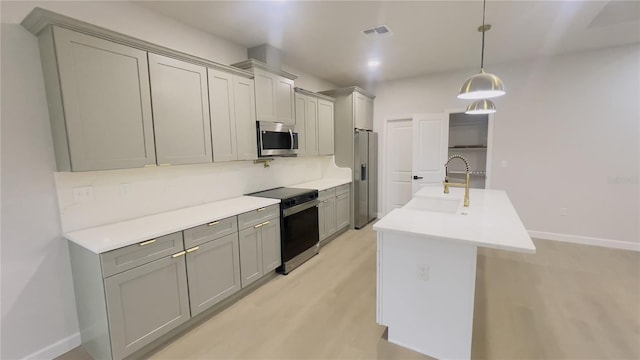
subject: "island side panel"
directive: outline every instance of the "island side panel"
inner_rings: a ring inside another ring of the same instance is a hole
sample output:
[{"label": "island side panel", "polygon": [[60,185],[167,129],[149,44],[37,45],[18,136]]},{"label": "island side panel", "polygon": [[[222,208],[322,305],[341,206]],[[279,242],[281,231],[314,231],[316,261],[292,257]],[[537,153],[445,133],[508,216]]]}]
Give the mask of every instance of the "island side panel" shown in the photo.
[{"label": "island side panel", "polygon": [[378,259],[379,310],[378,315],[378,322],[388,327],[388,340],[393,343],[436,358],[448,358],[469,359],[471,354],[477,246],[382,231],[378,235],[379,254]]}]

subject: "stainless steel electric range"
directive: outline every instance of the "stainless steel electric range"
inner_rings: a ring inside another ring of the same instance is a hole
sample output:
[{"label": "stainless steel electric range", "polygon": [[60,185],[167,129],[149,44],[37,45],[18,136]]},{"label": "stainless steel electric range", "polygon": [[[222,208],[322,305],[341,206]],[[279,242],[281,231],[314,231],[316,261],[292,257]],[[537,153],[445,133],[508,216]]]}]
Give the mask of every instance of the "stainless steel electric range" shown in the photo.
[{"label": "stainless steel electric range", "polygon": [[282,264],[277,270],[282,273],[287,274],[318,253],[319,249],[318,200],[318,191],[316,190],[281,187],[264,191],[248,194],[252,196],[280,199],[281,245]]}]

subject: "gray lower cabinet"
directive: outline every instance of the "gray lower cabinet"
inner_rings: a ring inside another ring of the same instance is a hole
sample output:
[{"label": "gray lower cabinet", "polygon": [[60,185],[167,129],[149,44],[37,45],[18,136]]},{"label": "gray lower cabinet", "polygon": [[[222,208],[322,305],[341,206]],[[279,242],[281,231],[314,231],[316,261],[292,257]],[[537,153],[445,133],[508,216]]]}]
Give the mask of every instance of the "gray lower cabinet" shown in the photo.
[{"label": "gray lower cabinet", "polygon": [[57,167],[59,171],[83,171],[141,167],[156,164],[156,159],[147,56],[148,52],[55,26],[48,27],[39,34],[39,40]]},{"label": "gray lower cabinet", "polygon": [[113,276],[104,280],[106,302],[113,358],[121,359],[140,349],[154,340],[190,319],[189,301],[187,289],[187,281],[184,256],[180,256],[160,259]]},{"label": "gray lower cabinet", "polygon": [[350,225],[350,184],[346,184],[336,187],[324,190],[319,192],[319,198],[320,203],[318,207],[319,219],[319,237],[321,242],[329,238],[340,230],[344,229]]},{"label": "gray lower cabinet", "polygon": [[189,289],[189,299],[192,317],[216,304],[238,291],[241,287],[240,278],[240,263],[238,233],[234,232],[221,238],[213,240],[186,250],[186,259]]},{"label": "gray lower cabinet", "polygon": [[336,221],[337,225],[336,226],[337,230],[340,230],[350,225],[350,191],[346,192],[336,196]]},{"label": "gray lower cabinet", "polygon": [[239,225],[241,222],[241,218],[245,218],[242,222],[246,227],[239,231],[240,263],[241,283],[243,288],[247,286],[281,265],[280,223],[279,216],[269,218],[267,221],[262,218],[257,222],[253,224],[245,220],[249,216],[258,219],[261,215],[260,213],[250,214],[239,216]]}]

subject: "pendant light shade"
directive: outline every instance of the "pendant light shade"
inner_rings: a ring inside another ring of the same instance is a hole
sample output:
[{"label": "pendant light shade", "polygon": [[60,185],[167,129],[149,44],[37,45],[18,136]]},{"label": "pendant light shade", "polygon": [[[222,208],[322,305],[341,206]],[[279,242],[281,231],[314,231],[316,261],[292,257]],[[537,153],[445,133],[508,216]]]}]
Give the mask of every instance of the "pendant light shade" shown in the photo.
[{"label": "pendant light shade", "polygon": [[[505,94],[504,85],[501,79],[495,75],[484,72],[484,59],[485,33],[491,29],[491,24],[485,24],[485,18],[486,0],[483,0],[483,15],[482,26],[478,27],[478,31],[482,33],[481,59],[480,72],[472,76],[465,81],[461,87],[457,97],[461,99],[483,99],[501,96]],[[491,102],[490,102],[493,108],[495,113],[495,108]]]},{"label": "pendant light shade", "polygon": [[488,114],[495,113],[496,109],[495,105],[492,101],[485,99],[481,99],[475,101],[468,106],[465,114],[475,115],[480,114]]},{"label": "pendant light shade", "polygon": [[504,87],[502,80],[495,75],[488,73],[481,69],[480,73],[473,75],[464,82],[460,89],[459,94],[457,97],[461,99],[483,99],[501,96],[505,94]]}]

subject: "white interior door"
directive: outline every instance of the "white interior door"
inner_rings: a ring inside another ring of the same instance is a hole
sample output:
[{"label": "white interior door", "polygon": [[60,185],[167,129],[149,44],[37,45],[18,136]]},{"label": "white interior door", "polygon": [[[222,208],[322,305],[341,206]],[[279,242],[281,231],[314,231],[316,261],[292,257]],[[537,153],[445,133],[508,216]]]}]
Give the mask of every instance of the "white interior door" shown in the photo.
[{"label": "white interior door", "polygon": [[410,117],[405,119],[393,120],[387,121],[385,130],[386,138],[385,151],[386,167],[384,176],[386,187],[385,192],[386,196],[385,203],[385,213],[404,205],[411,199],[412,193],[412,131],[413,121]]},{"label": "white interior door", "polygon": [[445,113],[427,113],[423,114],[416,114],[413,118],[413,141],[412,174],[413,178],[412,183],[412,195],[425,185],[435,185],[441,183],[444,179],[444,163],[446,162],[448,151],[448,118]]}]

